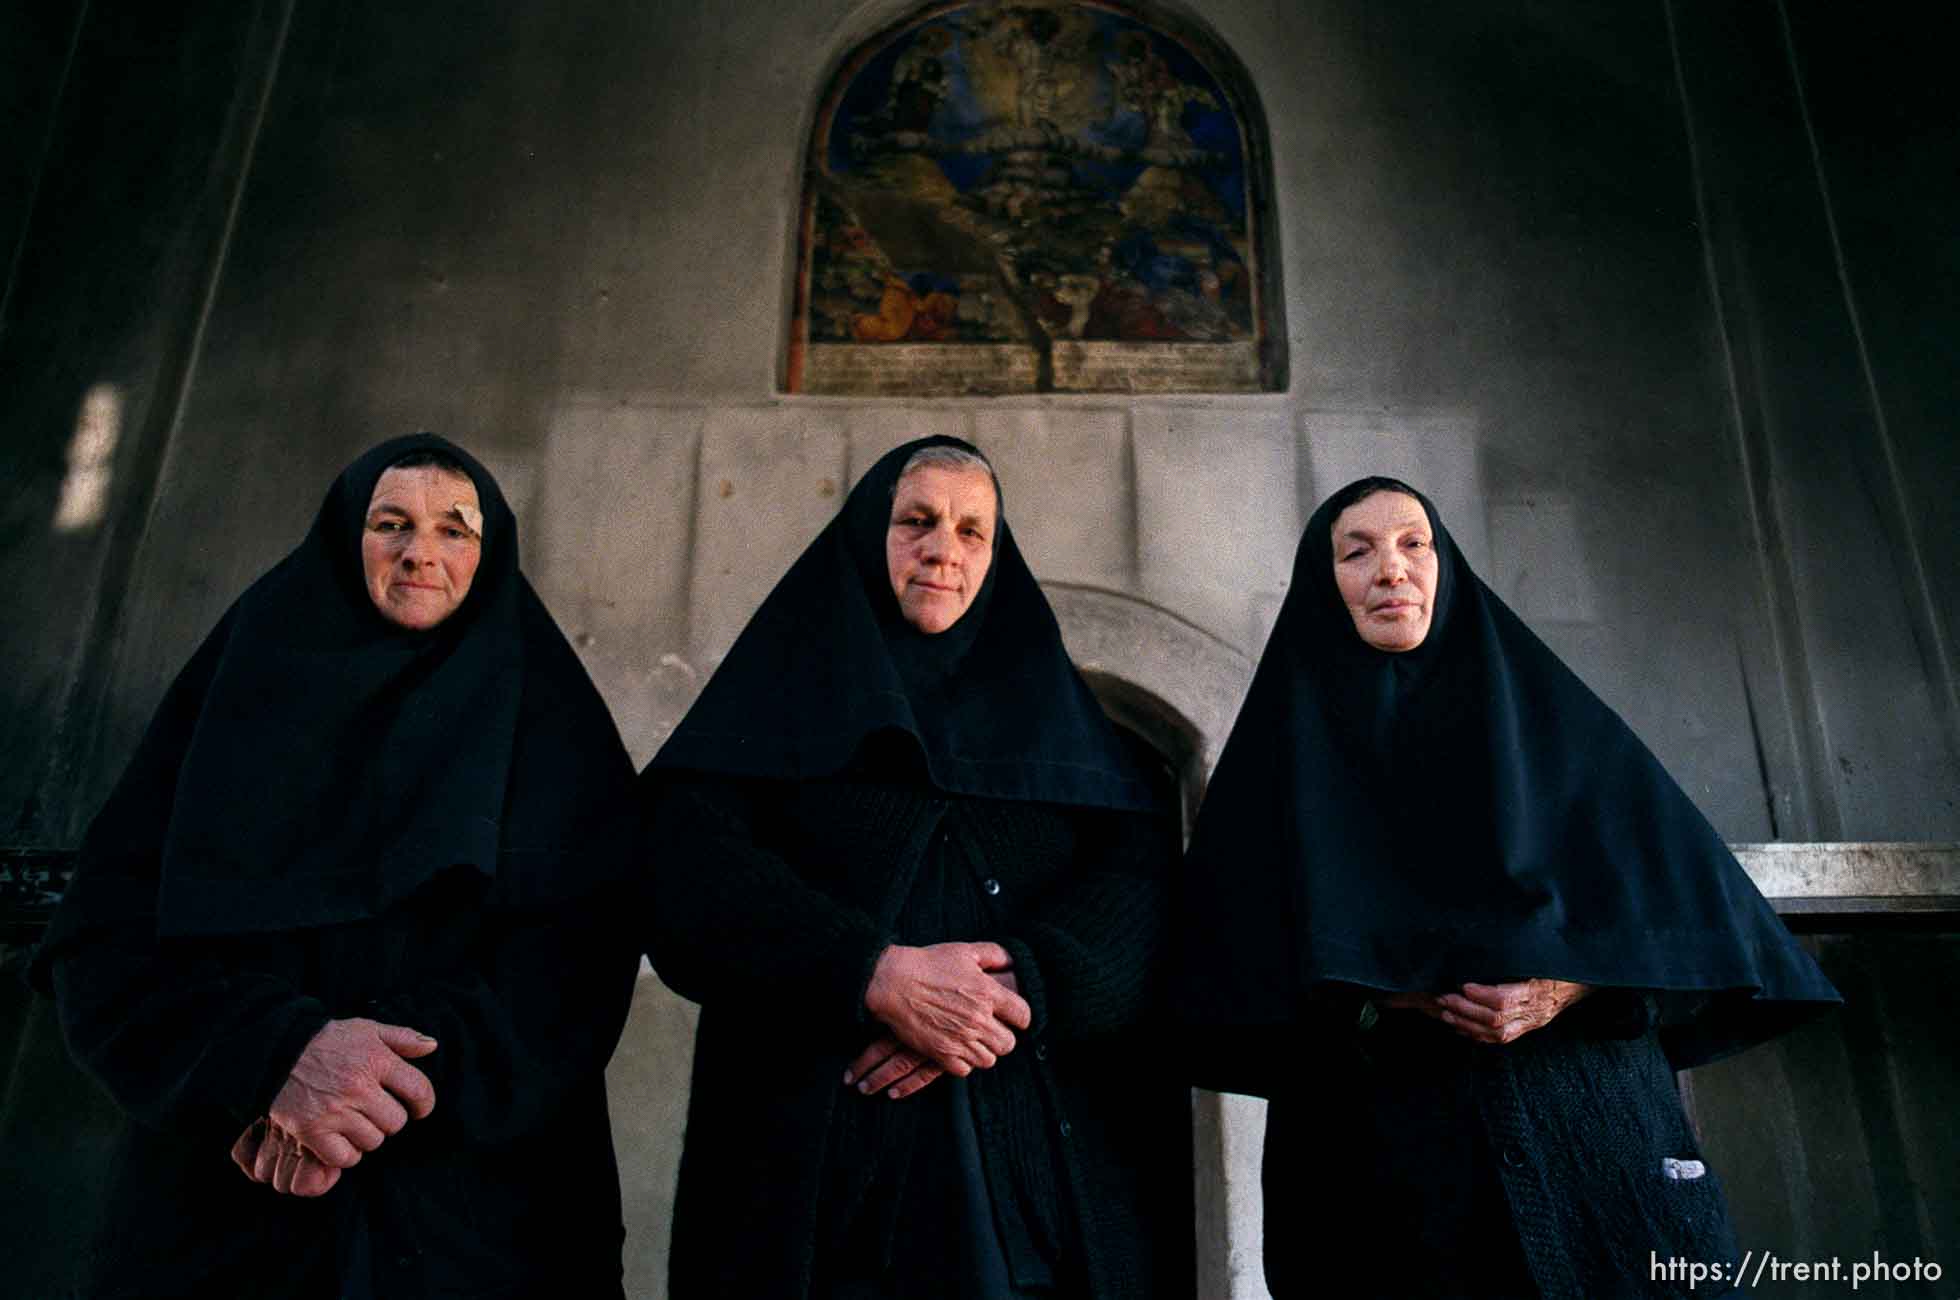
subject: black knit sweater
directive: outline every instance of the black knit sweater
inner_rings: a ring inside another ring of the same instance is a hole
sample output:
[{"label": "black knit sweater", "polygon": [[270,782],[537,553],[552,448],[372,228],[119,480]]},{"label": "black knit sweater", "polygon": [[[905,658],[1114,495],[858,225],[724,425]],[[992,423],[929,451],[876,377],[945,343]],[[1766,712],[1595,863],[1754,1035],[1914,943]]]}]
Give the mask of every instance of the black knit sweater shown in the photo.
[{"label": "black knit sweater", "polygon": [[[1476,1045],[1413,1012],[1392,1012],[1305,1031],[1297,1084],[1273,1096],[1264,1158],[1266,1275],[1274,1297],[1317,1296],[1593,1300],[1690,1294],[1687,1280],[1666,1275],[1669,1259],[1731,1263],[1737,1255],[1719,1178],[1703,1164],[1699,1176],[1669,1177],[1670,1161],[1700,1163],[1700,1151],[1656,1035],[1653,998],[1629,991],[1602,991],[1543,1028],[1504,1046]],[[1704,1280],[1694,1294],[1720,1294]]]},{"label": "black knit sweater", "polygon": [[1034,1021],[1010,1055],[967,1079],[995,1216],[1024,1221],[1005,1238],[1053,1265],[1057,1282],[1095,1298],[1190,1294],[1189,1095],[1146,1055],[1140,1032],[1161,990],[1166,880],[1176,843],[1165,825],[1141,817],[945,795],[912,781],[855,779],[808,783],[669,784],[654,813],[651,955],[664,981],[703,1006],[674,1226],[670,1292],[676,1297],[804,1297],[819,1277],[874,1276],[901,1254],[909,1204],[947,1193],[938,1137],[948,1097],[943,1081],[904,1101],[862,1097],[841,1085],[844,1066],[883,1029],[864,1010],[864,991],[887,944],[991,939],[1007,949]]}]

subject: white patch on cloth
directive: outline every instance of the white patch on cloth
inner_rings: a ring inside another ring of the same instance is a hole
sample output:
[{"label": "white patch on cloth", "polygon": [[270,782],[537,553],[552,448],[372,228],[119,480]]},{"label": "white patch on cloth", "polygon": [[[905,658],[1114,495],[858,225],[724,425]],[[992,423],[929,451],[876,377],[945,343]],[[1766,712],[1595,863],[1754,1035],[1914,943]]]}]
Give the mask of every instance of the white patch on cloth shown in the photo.
[{"label": "white patch on cloth", "polygon": [[1688,1181],[1702,1178],[1706,1172],[1705,1163],[1699,1160],[1686,1160],[1669,1157],[1664,1157],[1661,1163],[1663,1175],[1668,1179],[1674,1181]]}]

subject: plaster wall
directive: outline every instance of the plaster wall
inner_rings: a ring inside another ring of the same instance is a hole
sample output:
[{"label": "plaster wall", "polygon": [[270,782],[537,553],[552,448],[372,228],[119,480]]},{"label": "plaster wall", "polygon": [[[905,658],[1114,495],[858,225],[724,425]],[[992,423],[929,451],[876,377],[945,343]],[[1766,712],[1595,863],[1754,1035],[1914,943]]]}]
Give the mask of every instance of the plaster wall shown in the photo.
[{"label": "plaster wall", "polygon": [[[1043,576],[1099,583],[1162,603],[1242,647],[1256,650],[1284,582],[1300,518],[1329,487],[1363,469],[1391,464],[1431,487],[1478,560],[1657,746],[1737,839],[1767,837],[1738,683],[1748,602],[1712,614],[1675,575],[1747,565],[1730,430],[1693,311],[1705,293],[1679,121],[1613,135],[1621,206],[1588,175],[1546,178],[1543,153],[1583,163],[1601,127],[1555,132],[1556,91],[1597,93],[1581,66],[1525,104],[1485,105],[1486,75],[1508,70],[1529,30],[1484,32],[1466,60],[1458,33],[1329,5],[1316,15],[1221,6],[1207,16],[1262,89],[1272,132],[1295,376],[1284,396],[1154,403],[1064,399],[927,406],[774,397],[798,171],[810,100],[828,61],[897,8],[801,6],[796,15],[671,5],[546,18],[524,7],[454,23],[441,12],[293,14],[198,356],[154,492],[151,522],[198,516],[197,538],[159,528],[139,537],[107,693],[114,701],[86,779],[99,790],[167,677],[211,617],[303,527],[319,485],[351,452],[385,432],[425,424],[461,435],[529,493],[532,570],[569,624],[594,600],[638,605],[623,655],[643,677],[669,653],[708,668],[782,564],[834,504],[852,460],[911,433],[943,428],[978,438],[1002,459],[1018,528]],[[648,413],[607,427],[663,486],[692,449],[688,497],[635,498],[630,475],[590,497],[592,411],[610,405]],[[1670,106],[1671,70],[1653,12],[1591,38],[1629,43],[1623,117]],[[632,583],[602,583],[559,558],[597,545],[631,562]],[[1531,566],[1485,551],[1492,507],[1535,545]],[[1583,202],[1597,219],[1520,223],[1526,182],[1557,207]],[[1684,708],[1661,697],[1685,658],[1712,687]],[[624,699],[650,745],[678,710]],[[1669,645],[1666,661],[1614,651],[1634,638]],[[248,522],[258,545],[205,546]]]},{"label": "plaster wall", "polygon": [[[0,824],[16,844],[74,844],[170,678],[235,595],[301,536],[332,473],[379,437],[424,426],[458,437],[496,470],[522,520],[526,568],[594,673],[637,759],[652,755],[780,572],[882,449],[929,432],[973,438],[998,461],[1016,534],[1043,582],[1115,601],[1112,643],[1194,637],[1218,652],[1196,684],[1166,655],[1137,657],[1132,684],[1163,700],[1189,698],[1208,765],[1285,592],[1299,527],[1319,498],[1359,473],[1393,472],[1426,487],[1479,571],[1642,736],[1727,838],[1960,839],[1951,653],[1959,573],[1940,554],[1955,494],[1951,380],[1923,339],[1954,324],[1954,300],[1901,282],[1952,259],[1952,182],[1904,122],[1871,120],[1826,8],[1504,3],[1471,7],[1217,0],[1200,17],[1242,61],[1269,123],[1291,386],[1264,396],[883,401],[779,396],[801,162],[816,97],[836,59],[905,10],[894,2],[346,5],[226,0],[179,24],[123,2],[94,5],[61,76],[20,111],[57,143],[15,247],[0,353],[6,398],[0,575],[11,593]],[[631,1214],[630,1290],[658,1295],[692,1028],[692,1011],[645,975],[611,1081]],[[108,393],[118,428],[100,517],[66,532],[52,526],[90,396]],[[1256,1294],[1256,1115],[1234,1103],[1222,1119],[1238,1294]],[[1872,138],[1894,142],[1896,168],[1870,175],[1853,161]],[[1851,197],[1834,225],[1829,176]],[[1813,130],[1799,86],[1821,92]]]}]

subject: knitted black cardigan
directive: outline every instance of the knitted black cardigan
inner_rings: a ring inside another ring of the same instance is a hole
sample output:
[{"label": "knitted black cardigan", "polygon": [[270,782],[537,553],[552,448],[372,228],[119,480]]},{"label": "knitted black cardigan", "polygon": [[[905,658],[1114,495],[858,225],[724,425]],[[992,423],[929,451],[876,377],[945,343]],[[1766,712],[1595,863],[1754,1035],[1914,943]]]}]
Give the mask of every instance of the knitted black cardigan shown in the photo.
[{"label": "knitted black cardigan", "polygon": [[1343,1030],[1328,1017],[1300,1039],[1289,1085],[1272,1097],[1264,1156],[1265,1276],[1276,1300],[1315,1296],[1609,1300],[1725,1292],[1723,1286],[1655,1272],[1654,1260],[1732,1264],[1738,1256],[1720,1180],[1704,1162],[1660,1041],[1655,997],[1611,990],[1594,993],[1545,1027],[1501,1048],[1472,1043],[1412,1011],[1363,1015]]},{"label": "knitted black cardigan", "polygon": [[[847,1234],[861,1241],[878,1171],[904,1167],[934,1086],[906,1101],[861,1097],[841,1084],[845,1064],[883,1029],[864,1012],[863,995],[877,957],[888,943],[991,939],[1007,948],[1034,1020],[1011,1054],[970,1078],[984,1161],[1041,1201],[1036,1217],[1061,1228],[1064,1273],[1099,1298],[1191,1295],[1189,1094],[1162,1061],[1151,1059],[1144,1031],[1164,971],[1165,899],[1175,843],[1165,824],[1141,816],[946,795],[923,783],[841,778],[826,781],[669,783],[656,807],[651,954],[661,978],[703,1006],[673,1232],[670,1295],[803,1297]],[[980,934],[906,934],[907,901],[923,878],[925,889],[961,896],[959,911],[983,919]],[[915,1169],[904,1195],[934,1196]]]}]

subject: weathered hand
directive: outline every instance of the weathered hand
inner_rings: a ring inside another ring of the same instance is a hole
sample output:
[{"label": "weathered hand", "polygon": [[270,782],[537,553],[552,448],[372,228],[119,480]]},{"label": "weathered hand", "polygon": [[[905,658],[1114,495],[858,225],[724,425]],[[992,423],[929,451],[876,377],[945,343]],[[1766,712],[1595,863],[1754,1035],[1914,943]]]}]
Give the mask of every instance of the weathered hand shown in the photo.
[{"label": "weathered hand", "polygon": [[[407,1062],[436,1051],[436,1041],[414,1030],[364,1019],[330,1020],[308,1044],[273,1103],[268,1116],[272,1130],[290,1138],[296,1149],[337,1170],[354,1166],[364,1152],[376,1150],[388,1136],[400,1131],[410,1117],[425,1118],[434,1108],[436,1094],[426,1075]],[[262,1154],[257,1167],[266,1167]]]},{"label": "weathered hand", "polygon": [[[886,1035],[867,1046],[845,1071],[845,1086],[855,1086],[863,1095],[883,1090],[890,1099],[899,1100],[921,1090],[944,1074],[943,1068],[900,1044],[895,1038]],[[1008,991],[1018,995],[1018,982],[1010,969],[988,971],[989,976]]]},{"label": "weathered hand", "polygon": [[892,1100],[902,1099],[922,1089],[945,1073],[942,1067],[899,1043],[887,1034],[865,1048],[846,1070],[844,1082],[865,1095],[882,1090]]},{"label": "weathered hand", "polygon": [[1027,1002],[996,973],[1011,972],[1011,957],[994,943],[942,943],[926,947],[890,946],[880,957],[865,995],[867,1009],[890,1028],[898,1042],[958,1077],[992,1066],[1015,1047],[1014,1029],[1027,1029],[1033,1016]]},{"label": "weathered hand", "polygon": [[338,1182],[342,1170],[322,1163],[303,1150],[291,1137],[262,1118],[246,1128],[234,1144],[231,1154],[235,1163],[251,1181],[273,1186],[275,1191],[305,1197],[321,1196]]},{"label": "weathered hand", "polygon": [[1526,1033],[1545,1026],[1563,1010],[1591,991],[1591,986],[1561,980],[1536,978],[1517,982],[1494,985],[1465,983],[1461,993],[1442,994],[1434,999],[1439,1009],[1437,1018],[1463,1036],[1488,1044],[1508,1044]]}]

